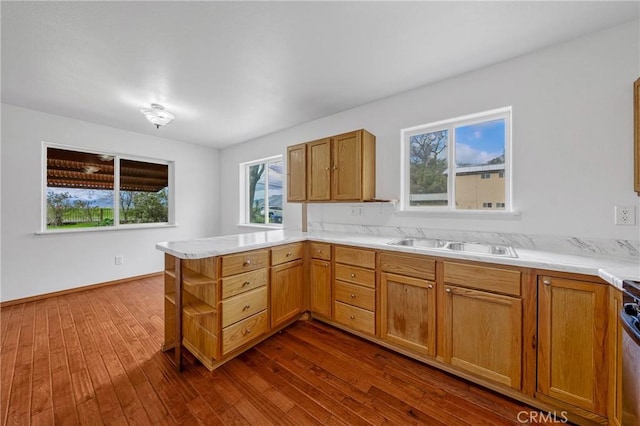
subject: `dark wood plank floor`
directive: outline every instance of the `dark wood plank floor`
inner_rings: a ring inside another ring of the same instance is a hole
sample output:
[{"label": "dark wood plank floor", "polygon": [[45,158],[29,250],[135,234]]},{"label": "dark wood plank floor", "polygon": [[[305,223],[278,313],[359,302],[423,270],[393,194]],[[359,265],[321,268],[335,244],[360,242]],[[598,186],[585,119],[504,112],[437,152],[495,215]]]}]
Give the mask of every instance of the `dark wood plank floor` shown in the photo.
[{"label": "dark wood plank floor", "polygon": [[354,425],[377,424],[412,425],[518,425],[518,412],[532,409],[316,321],[300,321],[211,373],[187,353],[184,373],[176,373],[167,354],[160,352],[163,330],[163,280],[158,277],[11,306],[1,310],[1,384],[0,403],[2,424],[13,425],[173,424],[294,425]]}]

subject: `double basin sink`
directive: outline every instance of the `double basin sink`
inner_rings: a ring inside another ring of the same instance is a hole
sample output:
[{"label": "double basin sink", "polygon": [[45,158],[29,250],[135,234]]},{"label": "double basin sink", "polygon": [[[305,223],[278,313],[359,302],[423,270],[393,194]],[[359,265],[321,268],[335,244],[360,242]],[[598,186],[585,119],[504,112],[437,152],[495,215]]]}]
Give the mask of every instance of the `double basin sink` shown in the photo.
[{"label": "double basin sink", "polygon": [[484,255],[516,258],[517,254],[513,248],[509,246],[489,244],[464,242],[447,241],[435,239],[409,238],[400,238],[388,242],[389,245],[412,247],[418,249],[432,249],[447,250],[457,252],[479,255]]}]

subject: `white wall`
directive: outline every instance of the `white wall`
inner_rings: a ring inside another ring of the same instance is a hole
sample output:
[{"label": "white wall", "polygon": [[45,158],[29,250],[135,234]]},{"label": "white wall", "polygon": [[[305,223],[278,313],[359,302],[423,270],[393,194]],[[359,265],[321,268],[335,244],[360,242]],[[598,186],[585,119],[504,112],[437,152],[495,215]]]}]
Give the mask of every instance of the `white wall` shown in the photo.
[{"label": "white wall", "polygon": [[[211,236],[218,234],[218,150],[210,148],[131,132],[2,104],[2,181],[1,300],[5,301],[128,277],[161,271],[163,267],[163,254],[155,249],[155,242]],[[42,141],[57,143],[86,148],[175,161],[176,227],[41,235],[36,235],[41,223],[42,185]],[[118,267],[114,264],[115,255],[124,255],[124,264]]]},{"label": "white wall", "polygon": [[[400,198],[400,129],[510,105],[513,109],[513,168],[514,208],[521,213],[519,218],[507,220],[395,215],[393,210],[376,205],[365,207],[365,218],[350,218],[348,204],[309,205],[309,220],[336,223],[364,223],[380,225],[487,231],[638,240],[638,226],[614,226],[613,219],[614,205],[640,205],[632,187],[633,166],[632,83],[640,74],[639,22],[635,21],[517,58],[308,123],[222,150],[220,156],[221,176],[236,176],[238,162],[286,152],[286,146],[364,127],[377,136],[377,198]],[[221,218],[221,233],[237,233],[238,180],[229,179],[221,189],[221,204],[226,206]],[[286,228],[300,228],[300,208],[296,205],[287,205],[283,213]]]}]

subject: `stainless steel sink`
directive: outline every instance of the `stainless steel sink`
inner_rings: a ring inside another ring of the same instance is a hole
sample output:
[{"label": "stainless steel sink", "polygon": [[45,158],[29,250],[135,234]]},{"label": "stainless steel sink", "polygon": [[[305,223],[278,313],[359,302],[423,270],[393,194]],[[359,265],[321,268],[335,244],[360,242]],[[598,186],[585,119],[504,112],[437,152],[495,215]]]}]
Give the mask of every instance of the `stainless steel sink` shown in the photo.
[{"label": "stainless steel sink", "polygon": [[449,242],[446,247],[446,249],[473,254],[480,254],[505,257],[518,257],[512,247],[506,246],[477,243],[455,242]]},{"label": "stainless steel sink", "polygon": [[392,240],[386,244],[392,245],[412,247],[419,248],[444,248],[447,243],[448,242],[440,240],[434,239],[408,238],[398,238],[400,239]]},{"label": "stainless steel sink", "polygon": [[427,249],[435,249],[448,250],[472,254],[516,258],[517,254],[513,248],[509,246],[498,245],[478,243],[460,242],[450,242],[436,239],[416,238],[406,237],[389,241],[386,244],[400,246]]}]

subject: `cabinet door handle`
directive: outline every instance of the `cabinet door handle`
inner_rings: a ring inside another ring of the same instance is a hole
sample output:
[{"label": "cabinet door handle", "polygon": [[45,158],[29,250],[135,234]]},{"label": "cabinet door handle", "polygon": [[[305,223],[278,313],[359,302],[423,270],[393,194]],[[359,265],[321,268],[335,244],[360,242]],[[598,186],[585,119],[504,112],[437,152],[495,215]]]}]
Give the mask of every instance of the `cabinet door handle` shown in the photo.
[{"label": "cabinet door handle", "polygon": [[244,306],[242,310],[245,311],[249,309],[250,307],[250,305],[248,304]]},{"label": "cabinet door handle", "polygon": [[356,295],[354,294],[350,294],[350,297],[353,299],[357,298],[356,297]]},{"label": "cabinet door handle", "polygon": [[323,265],[324,267],[328,267],[329,266],[328,263],[324,263]]},{"label": "cabinet door handle", "polygon": [[433,285],[430,284],[426,287],[429,289],[433,289]]},{"label": "cabinet door handle", "polygon": [[334,166],[332,169],[333,170],[337,170],[338,168]]},{"label": "cabinet door handle", "polygon": [[543,284],[547,286],[551,285],[551,280],[547,278],[544,278],[543,280]]},{"label": "cabinet door handle", "polygon": [[326,167],[327,172],[329,169],[330,171],[330,167]]},{"label": "cabinet door handle", "polygon": [[451,293],[453,291],[449,288],[448,287],[445,291],[448,293]]}]

